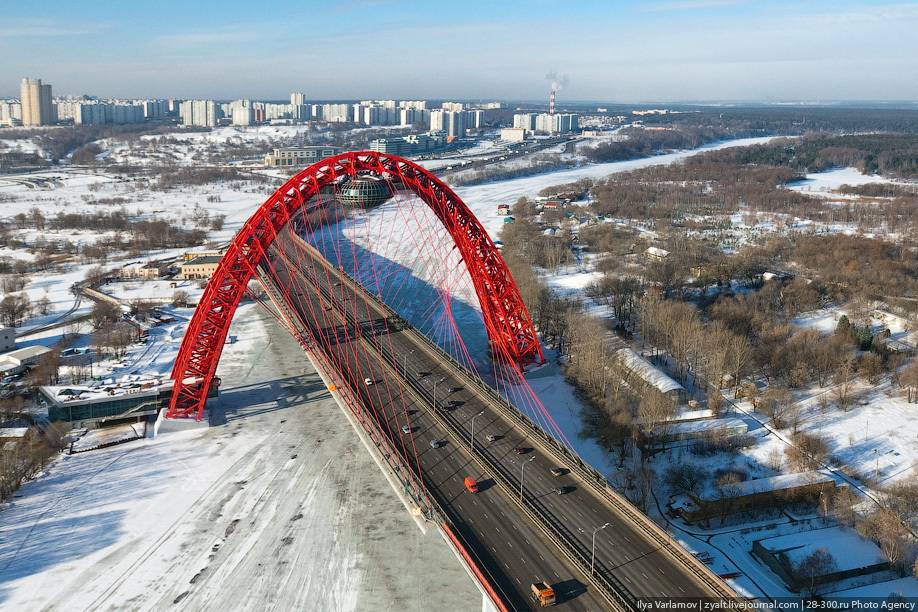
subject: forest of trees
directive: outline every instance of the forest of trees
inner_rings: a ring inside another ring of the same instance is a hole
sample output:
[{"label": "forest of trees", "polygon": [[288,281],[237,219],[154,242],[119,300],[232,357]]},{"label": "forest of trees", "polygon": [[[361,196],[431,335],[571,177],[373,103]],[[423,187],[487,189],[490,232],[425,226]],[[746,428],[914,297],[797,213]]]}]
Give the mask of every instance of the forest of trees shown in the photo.
[{"label": "forest of trees", "polygon": [[901,178],[918,178],[918,134],[873,133],[836,136],[825,134],[809,134],[795,139],[780,139],[761,145],[725,149],[708,153],[704,156],[715,162],[725,162],[790,168],[797,171],[818,172],[834,167],[854,167],[866,174],[878,173]]}]

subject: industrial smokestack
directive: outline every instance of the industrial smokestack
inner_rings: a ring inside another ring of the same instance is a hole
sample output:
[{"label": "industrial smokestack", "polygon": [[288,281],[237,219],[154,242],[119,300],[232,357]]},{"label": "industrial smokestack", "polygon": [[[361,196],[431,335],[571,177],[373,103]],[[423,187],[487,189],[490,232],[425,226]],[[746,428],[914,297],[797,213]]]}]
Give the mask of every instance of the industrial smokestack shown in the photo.
[{"label": "industrial smokestack", "polygon": [[555,104],[555,90],[552,90],[550,96],[550,104],[549,113],[552,118],[554,114]]}]

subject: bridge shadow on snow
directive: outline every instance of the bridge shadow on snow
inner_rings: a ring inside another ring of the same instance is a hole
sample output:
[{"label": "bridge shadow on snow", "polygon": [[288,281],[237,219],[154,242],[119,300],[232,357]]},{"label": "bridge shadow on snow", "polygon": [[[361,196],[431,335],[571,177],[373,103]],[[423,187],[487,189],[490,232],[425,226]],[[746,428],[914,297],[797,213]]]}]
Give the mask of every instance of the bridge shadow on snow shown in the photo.
[{"label": "bridge shadow on snow", "polygon": [[[340,267],[370,292],[380,296],[385,303],[413,326],[461,363],[466,363],[466,356],[459,353],[457,340],[461,340],[479,373],[485,376],[492,371],[488,349],[488,337],[480,309],[448,293],[430,282],[426,272],[413,269],[358,245],[345,235],[341,222],[309,234],[300,234],[333,265]],[[451,316],[455,324],[455,330],[448,326],[436,324],[445,316]],[[474,293],[470,278],[467,286]]]},{"label": "bridge shadow on snow", "polygon": [[304,375],[272,380],[267,382],[233,387],[221,391],[215,405],[209,408],[210,426],[218,426],[234,421],[274,412],[305,403],[320,396],[330,394],[323,381],[317,377]]}]

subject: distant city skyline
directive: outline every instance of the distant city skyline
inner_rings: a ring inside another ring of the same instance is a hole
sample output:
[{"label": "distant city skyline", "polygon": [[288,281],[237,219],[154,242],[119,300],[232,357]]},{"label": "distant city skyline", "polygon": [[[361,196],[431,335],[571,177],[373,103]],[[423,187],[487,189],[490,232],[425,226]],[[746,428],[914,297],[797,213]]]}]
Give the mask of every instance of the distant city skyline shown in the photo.
[{"label": "distant city skyline", "polygon": [[293,92],[303,92],[308,100],[390,99],[462,99],[547,100],[552,79],[566,84],[558,93],[558,104],[577,101],[617,102],[918,100],[918,36],[918,3],[836,0],[755,2],[742,0],[580,1],[563,5],[545,0],[491,2],[468,0],[460,5],[440,1],[352,0],[318,4],[280,0],[260,5],[230,0],[217,4],[166,0],[155,5],[49,1],[39,4],[9,3],[0,26],[0,97],[19,98],[22,77],[38,78],[53,85],[54,96],[86,94],[103,98],[151,98],[284,100]]}]

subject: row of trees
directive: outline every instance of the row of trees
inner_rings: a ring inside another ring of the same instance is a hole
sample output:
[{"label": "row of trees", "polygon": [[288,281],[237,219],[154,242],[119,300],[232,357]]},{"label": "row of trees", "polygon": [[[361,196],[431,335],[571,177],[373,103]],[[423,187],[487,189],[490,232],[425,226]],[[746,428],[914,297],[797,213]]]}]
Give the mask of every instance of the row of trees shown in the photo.
[{"label": "row of trees", "polygon": [[64,450],[69,442],[68,436],[69,426],[60,422],[49,425],[43,432],[37,427],[30,428],[20,443],[0,445],[0,500],[7,499],[19,488],[22,483],[34,477],[46,467],[58,453]]}]

